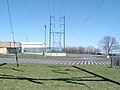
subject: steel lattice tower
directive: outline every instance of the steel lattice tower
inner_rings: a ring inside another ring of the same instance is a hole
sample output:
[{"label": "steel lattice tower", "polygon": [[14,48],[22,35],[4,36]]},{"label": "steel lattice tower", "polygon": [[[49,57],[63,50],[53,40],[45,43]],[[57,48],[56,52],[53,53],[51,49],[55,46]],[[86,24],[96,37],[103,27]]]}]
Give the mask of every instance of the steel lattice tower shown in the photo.
[{"label": "steel lattice tower", "polygon": [[65,52],[65,15],[64,17],[60,17],[60,21],[59,19],[60,23],[59,28],[60,26],[59,32],[57,27],[57,31],[55,28],[56,28],[55,25],[56,27],[55,18],[54,16],[50,16],[50,26],[49,39],[49,49],[50,53],[52,51],[56,51],[56,50],[52,48],[57,48],[62,49],[62,52]]}]

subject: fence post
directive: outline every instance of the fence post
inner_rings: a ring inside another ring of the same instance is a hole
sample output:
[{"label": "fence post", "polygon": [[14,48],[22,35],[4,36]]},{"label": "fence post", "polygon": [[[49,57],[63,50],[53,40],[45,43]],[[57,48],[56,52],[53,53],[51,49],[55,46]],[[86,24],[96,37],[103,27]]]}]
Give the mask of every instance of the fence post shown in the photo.
[{"label": "fence post", "polygon": [[111,63],[111,69],[113,66],[113,59],[114,58],[110,57]]},{"label": "fence post", "polygon": [[120,68],[120,57],[119,59],[119,70]]}]

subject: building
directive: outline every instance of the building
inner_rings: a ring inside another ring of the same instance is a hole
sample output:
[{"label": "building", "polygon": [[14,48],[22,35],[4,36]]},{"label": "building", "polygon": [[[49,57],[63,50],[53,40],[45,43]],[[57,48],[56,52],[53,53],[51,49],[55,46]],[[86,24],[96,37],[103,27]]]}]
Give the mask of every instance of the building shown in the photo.
[{"label": "building", "polygon": [[49,56],[66,56],[66,53],[61,51],[64,51],[62,50],[60,49],[62,48],[57,48],[51,47],[51,50],[53,51],[49,51],[49,47],[45,47],[45,43],[43,42],[22,42],[22,53],[33,54],[39,54]]},{"label": "building", "polygon": [[43,42],[22,42],[22,53],[43,53],[45,50],[45,43]]},{"label": "building", "polygon": [[49,56],[66,56],[66,54],[61,47],[59,48],[51,47],[51,51],[50,52],[49,47],[45,47],[45,43],[43,42],[0,42],[0,52],[1,54],[16,53],[17,52],[18,53],[33,54],[39,54]]},{"label": "building", "polygon": [[0,42],[0,53],[5,54],[9,53],[13,53],[18,52],[16,53],[21,53],[21,49],[22,45],[20,42]]}]

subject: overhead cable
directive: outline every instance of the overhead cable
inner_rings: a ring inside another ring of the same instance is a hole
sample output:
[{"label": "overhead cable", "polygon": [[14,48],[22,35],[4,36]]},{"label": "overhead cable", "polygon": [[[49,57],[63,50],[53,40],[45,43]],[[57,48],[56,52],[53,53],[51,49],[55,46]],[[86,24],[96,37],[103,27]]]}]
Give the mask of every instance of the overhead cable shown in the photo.
[{"label": "overhead cable", "polygon": [[13,27],[11,16],[10,10],[9,1],[7,0],[8,13],[9,17],[10,25],[11,31],[13,42],[15,42],[14,36]]},{"label": "overhead cable", "polygon": [[101,2],[95,9],[87,18],[82,24],[81,27],[86,23],[87,23],[87,22],[97,11],[104,2],[104,0],[101,1]]},{"label": "overhead cable", "polygon": [[54,0],[54,10],[53,8],[54,12],[53,10],[54,17],[55,15],[55,11],[56,5],[55,4],[56,4],[55,0]]},{"label": "overhead cable", "polygon": [[37,20],[34,15],[30,6],[27,1],[28,0],[24,0],[26,4],[27,8],[28,6],[29,11],[31,14],[35,22],[38,27],[39,29],[40,27],[40,26],[37,21]]},{"label": "overhead cable", "polygon": [[48,0],[48,9],[49,15],[51,15],[50,4],[50,0]]}]

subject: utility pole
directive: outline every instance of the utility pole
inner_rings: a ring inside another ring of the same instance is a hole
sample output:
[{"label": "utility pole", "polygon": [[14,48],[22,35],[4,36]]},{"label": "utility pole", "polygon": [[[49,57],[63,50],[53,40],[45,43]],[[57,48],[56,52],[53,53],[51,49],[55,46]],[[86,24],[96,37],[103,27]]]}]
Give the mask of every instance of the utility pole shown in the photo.
[{"label": "utility pole", "polygon": [[14,48],[16,59],[17,67],[19,67],[18,60],[17,52],[17,48],[15,46],[15,42],[14,35],[12,22],[10,10],[9,3],[9,1],[7,0],[8,13],[9,17],[10,24],[11,30],[13,41]]}]

